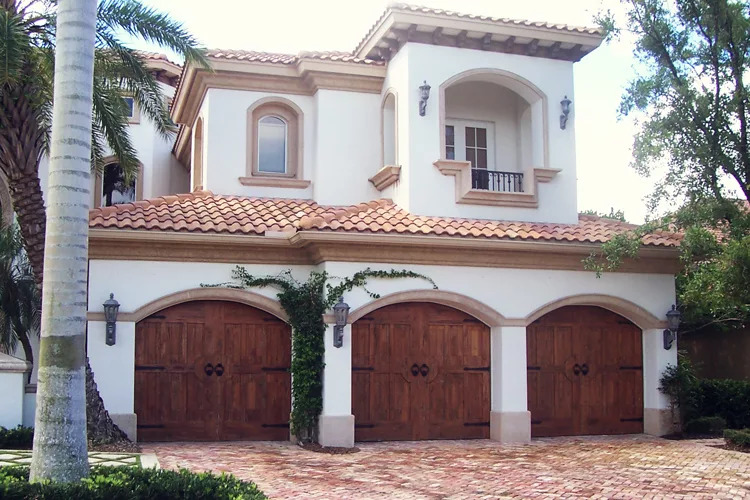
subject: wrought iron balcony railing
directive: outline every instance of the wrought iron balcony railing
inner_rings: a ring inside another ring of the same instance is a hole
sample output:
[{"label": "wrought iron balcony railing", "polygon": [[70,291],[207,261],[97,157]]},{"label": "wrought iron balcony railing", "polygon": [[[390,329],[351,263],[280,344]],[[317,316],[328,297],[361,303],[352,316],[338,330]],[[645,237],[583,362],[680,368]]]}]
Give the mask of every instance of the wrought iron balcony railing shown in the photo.
[{"label": "wrought iron balcony railing", "polygon": [[499,192],[523,192],[523,174],[515,172],[505,172],[474,168],[472,171],[472,189],[478,189]]}]

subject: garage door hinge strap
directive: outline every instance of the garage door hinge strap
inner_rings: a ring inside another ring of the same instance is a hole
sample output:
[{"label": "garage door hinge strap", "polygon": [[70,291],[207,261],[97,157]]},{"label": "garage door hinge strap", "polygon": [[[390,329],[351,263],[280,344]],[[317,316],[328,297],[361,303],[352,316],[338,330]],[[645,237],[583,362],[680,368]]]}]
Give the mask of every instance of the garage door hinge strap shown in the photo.
[{"label": "garage door hinge strap", "polygon": [[290,368],[286,367],[262,367],[261,370],[265,372],[288,372]]},{"label": "garage door hinge strap", "polygon": [[622,370],[642,370],[642,366],[638,366],[632,365],[634,366],[627,365],[629,366],[620,366],[619,369]]},{"label": "garage door hinge strap", "polygon": [[374,367],[352,367],[352,371],[374,371]]},{"label": "garage door hinge strap", "polygon": [[287,428],[289,427],[289,423],[271,424],[265,424],[265,423],[261,425],[261,427],[266,428]]},{"label": "garage door hinge strap", "polygon": [[463,426],[470,427],[487,427],[491,426],[489,421],[485,422],[464,422]]},{"label": "garage door hinge strap", "polygon": [[483,367],[464,367],[463,370],[466,371],[485,371],[489,372],[490,370],[490,366],[487,366]]},{"label": "garage door hinge strap", "polygon": [[620,421],[623,422],[642,422],[645,420],[641,417],[639,418],[620,418]]},{"label": "garage door hinge strap", "polygon": [[527,370],[541,371],[541,367],[539,366],[527,366]]},{"label": "garage door hinge strap", "polygon": [[155,365],[136,365],[135,368],[136,371],[151,370],[166,370],[165,366]]}]

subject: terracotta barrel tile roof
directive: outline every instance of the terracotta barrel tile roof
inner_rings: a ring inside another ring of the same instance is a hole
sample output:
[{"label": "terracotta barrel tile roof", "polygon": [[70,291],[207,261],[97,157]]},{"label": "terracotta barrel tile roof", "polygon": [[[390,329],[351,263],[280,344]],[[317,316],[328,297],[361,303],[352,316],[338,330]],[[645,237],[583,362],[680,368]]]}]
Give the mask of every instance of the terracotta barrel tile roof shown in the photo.
[{"label": "terracotta barrel tile roof", "polygon": [[383,65],[385,62],[355,57],[351,52],[333,51],[304,51],[297,54],[291,54],[253,51],[234,49],[212,49],[207,51],[207,56],[212,58],[221,59],[228,59],[251,62],[272,63],[290,65],[298,62],[304,59],[313,59],[372,65]]},{"label": "terracotta barrel tile roof", "polygon": [[[634,229],[635,225],[589,215],[580,215],[578,224],[557,224],[463,219],[412,215],[388,200],[377,200],[346,207],[319,205],[311,200],[291,199],[271,199],[215,195],[207,190],[190,194],[166,196],[154,199],[90,210],[90,227],[96,229],[111,229],[255,235],[262,235],[267,231],[279,232],[310,231],[367,233],[372,234],[404,234],[461,237],[504,240],[531,240],[557,242],[602,243],[621,233]],[[656,232],[643,238],[646,246],[677,247],[682,235],[668,232]]]}]

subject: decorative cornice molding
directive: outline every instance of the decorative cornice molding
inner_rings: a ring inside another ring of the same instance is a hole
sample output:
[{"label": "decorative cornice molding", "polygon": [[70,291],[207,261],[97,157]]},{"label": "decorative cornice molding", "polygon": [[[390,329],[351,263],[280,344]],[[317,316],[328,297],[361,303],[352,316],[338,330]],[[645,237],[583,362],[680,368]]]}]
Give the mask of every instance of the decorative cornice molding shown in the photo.
[{"label": "decorative cornice molding", "polygon": [[399,166],[387,165],[381,169],[372,177],[369,180],[378,191],[382,191],[399,180],[401,167]]},{"label": "decorative cornice molding", "polygon": [[[128,260],[229,263],[244,264],[315,265],[326,261],[359,262],[500,268],[548,269],[584,271],[582,260],[600,245],[592,244],[532,241],[517,241],[429,236],[313,231],[298,232],[282,238],[275,235],[263,236],[98,229],[91,229],[89,244],[89,258],[93,260]],[[642,248],[638,259],[626,260],[617,272],[675,274],[680,270],[679,248]]]}]

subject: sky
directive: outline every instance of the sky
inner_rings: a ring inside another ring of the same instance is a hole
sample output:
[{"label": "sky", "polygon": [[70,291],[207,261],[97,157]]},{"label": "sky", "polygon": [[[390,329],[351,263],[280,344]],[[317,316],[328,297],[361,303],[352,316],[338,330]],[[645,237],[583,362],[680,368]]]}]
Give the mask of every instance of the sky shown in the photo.
[{"label": "sky", "polygon": [[[351,51],[385,10],[389,0],[277,0],[269,1],[241,0],[142,0],[147,4],[167,13],[180,22],[206,47],[294,53],[305,50],[332,50]],[[579,212],[588,208],[608,213],[611,208],[624,210],[626,218],[632,222],[642,222],[647,213],[643,197],[652,190],[653,181],[641,177],[630,168],[632,139],[636,128],[630,119],[618,119],[617,108],[625,87],[633,75],[632,43],[625,39],[601,46],[574,66],[575,86],[572,109],[576,138]],[[603,8],[616,10],[619,6],[619,0],[414,0],[416,4],[468,13],[588,26],[594,26],[593,16]],[[155,48],[136,44],[136,48],[155,50]]]}]

